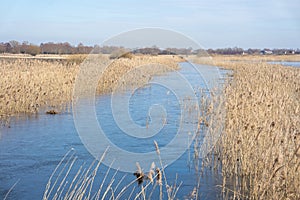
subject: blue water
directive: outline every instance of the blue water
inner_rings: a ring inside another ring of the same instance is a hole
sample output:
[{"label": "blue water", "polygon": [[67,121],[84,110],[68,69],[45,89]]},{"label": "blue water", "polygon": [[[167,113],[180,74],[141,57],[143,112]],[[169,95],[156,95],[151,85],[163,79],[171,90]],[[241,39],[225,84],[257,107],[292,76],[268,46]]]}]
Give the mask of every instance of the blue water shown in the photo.
[{"label": "blue water", "polygon": [[300,62],[285,61],[276,61],[272,62],[268,62],[271,64],[278,64],[286,66],[296,67],[299,68],[300,66]]},{"label": "blue water", "polygon": [[[6,199],[41,199],[45,190],[47,182],[53,171],[61,159],[70,149],[74,149],[74,154],[78,157],[70,174],[71,180],[81,165],[88,166],[95,159],[82,143],[74,124],[74,118],[71,111],[56,115],[47,115],[42,113],[30,116],[25,116],[11,120],[10,127],[2,127],[0,131],[0,199],[4,198],[8,191],[13,188]],[[104,95],[96,97],[96,115],[106,136],[111,143],[126,151],[137,153],[145,153],[155,151],[153,140],[157,141],[161,149],[170,143],[177,133],[180,126],[187,127],[180,130],[180,134],[186,134],[196,126],[194,123],[197,116],[191,114],[182,120],[182,103],[185,98],[161,84],[156,84],[164,80],[175,78],[176,71],[152,78],[153,84],[148,84],[134,91],[130,91],[129,106],[130,117],[135,124],[143,128],[157,122],[162,122],[158,133],[145,138],[138,138],[124,133],[115,120],[111,107],[111,95]],[[178,199],[185,199],[197,184],[200,177],[200,183],[199,196],[203,199],[217,199],[221,194],[216,185],[221,183],[220,173],[208,170],[200,176],[199,171],[195,171],[193,160],[193,147],[179,154],[179,158],[174,162],[170,163],[166,169],[168,184],[182,183],[177,195]],[[195,96],[199,97],[201,90],[205,91],[213,87],[221,87],[219,79],[225,73],[212,67],[204,66],[199,66],[200,74],[188,63],[181,63],[180,75],[184,76],[195,92]],[[132,173],[120,170],[115,177],[117,184],[125,174],[126,177],[120,187],[126,185],[135,178]],[[95,182],[95,186],[99,185],[108,167],[101,164],[98,174],[99,178]],[[149,110],[154,105],[160,105],[161,110],[150,117]],[[127,158],[128,162],[122,163],[130,169],[135,167],[134,158]],[[177,152],[171,151],[162,151],[162,158],[170,156]],[[127,97],[129,92],[116,95],[117,100]],[[110,169],[109,178],[115,173],[116,169]],[[175,81],[176,87],[184,83]],[[153,199],[157,199],[157,189],[153,196]],[[112,151],[108,156],[115,156]],[[137,190],[139,185],[134,184]],[[127,128],[131,128],[130,123]],[[147,171],[146,167],[142,168]]]}]

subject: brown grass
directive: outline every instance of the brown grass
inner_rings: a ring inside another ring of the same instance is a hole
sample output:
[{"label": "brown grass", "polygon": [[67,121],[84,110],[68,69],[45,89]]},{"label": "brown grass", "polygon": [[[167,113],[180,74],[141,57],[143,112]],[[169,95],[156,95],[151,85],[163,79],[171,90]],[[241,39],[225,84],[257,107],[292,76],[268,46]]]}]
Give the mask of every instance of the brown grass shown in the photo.
[{"label": "brown grass", "polygon": [[[219,157],[222,165],[223,185],[224,192],[232,193],[234,198],[247,199],[300,199],[300,116],[300,69],[267,64],[264,60],[275,60],[285,58],[285,60],[298,60],[300,56],[270,56],[254,57],[256,62],[243,61],[242,56],[236,57],[214,57],[210,64],[233,70],[234,76],[230,84],[228,84],[225,90],[225,101],[226,115],[225,128],[222,133],[222,136],[218,144],[215,148],[215,156]],[[229,62],[232,60],[240,60],[240,62]],[[251,56],[246,56],[247,60]],[[210,127],[214,124],[210,122]]]},{"label": "brown grass", "polygon": [[250,61],[260,62],[265,61],[300,61],[300,55],[228,55],[224,56],[220,55],[213,55],[212,58],[217,61],[217,60],[228,61]]},{"label": "brown grass", "polygon": [[[99,80],[99,86],[96,90],[100,93],[106,93],[111,92],[119,84],[121,88],[129,88],[147,83],[153,75],[158,75],[166,72],[171,70],[175,70],[179,69],[178,62],[182,61],[184,60],[176,56],[136,56],[130,59],[124,58],[120,58],[114,61],[105,71],[103,75],[102,74],[103,79]],[[137,66],[147,66],[144,68],[137,68]],[[119,82],[115,81],[119,79]],[[167,66],[169,67],[162,67]]]},{"label": "brown grass", "polygon": [[[99,161],[95,160],[89,166],[85,167],[84,165],[80,166],[75,175],[70,175],[77,160],[74,150],[72,149],[65,154],[56,167],[50,177],[46,186],[43,197],[43,200],[70,199],[91,199],[95,200],[100,199],[110,199],[114,200],[123,199],[161,199],[159,200],[166,199],[171,200],[175,199],[182,182],[178,186],[176,179],[174,184],[168,185],[166,176],[159,152],[159,148],[156,142],[155,145],[160,162],[160,167],[156,166],[154,162],[152,163],[148,173],[146,175],[138,163],[136,163],[137,171],[133,173],[132,180],[126,185],[121,188],[119,188],[126,176],[125,174],[119,181],[116,177],[119,171],[117,170],[113,171],[110,165],[106,171],[99,173],[102,162],[108,152],[109,148],[108,147],[99,159]],[[101,180],[100,184],[95,184],[97,179]],[[167,196],[163,197],[163,192],[167,192]]]},{"label": "brown grass", "polygon": [[50,107],[62,105],[70,100],[72,93],[72,87],[75,80],[75,75],[77,71],[77,67],[74,65],[66,65],[62,62],[56,61],[49,61],[26,59],[0,59],[1,66],[0,73],[2,78],[0,81],[0,115],[10,115],[18,113],[33,113],[38,112],[38,109],[42,106]]},{"label": "brown grass", "polygon": [[[19,58],[4,58],[0,59],[0,73],[1,77],[0,82],[0,118],[1,118],[21,113],[37,113],[41,108],[46,109],[52,109],[54,108],[58,110],[65,109],[65,106],[71,102],[73,90],[76,77],[79,70],[80,63],[84,60],[85,56],[79,55],[77,56],[70,56],[60,60],[45,58],[41,59]],[[111,91],[118,79],[127,72],[137,66],[144,65],[152,63],[168,65],[172,69],[177,69],[178,67],[177,62],[181,61],[178,57],[166,56],[157,56],[153,57],[149,56],[135,56],[134,58],[130,59],[123,58],[115,60],[105,73],[103,79],[99,80],[99,85],[98,89],[99,93],[102,93]],[[149,75],[146,80],[141,81],[140,74],[136,74],[133,80],[134,83],[141,82],[149,81]],[[152,74],[162,73],[163,71],[158,68],[153,68],[153,71],[142,73],[154,75]],[[108,56],[102,56],[102,59],[108,59]]]}]

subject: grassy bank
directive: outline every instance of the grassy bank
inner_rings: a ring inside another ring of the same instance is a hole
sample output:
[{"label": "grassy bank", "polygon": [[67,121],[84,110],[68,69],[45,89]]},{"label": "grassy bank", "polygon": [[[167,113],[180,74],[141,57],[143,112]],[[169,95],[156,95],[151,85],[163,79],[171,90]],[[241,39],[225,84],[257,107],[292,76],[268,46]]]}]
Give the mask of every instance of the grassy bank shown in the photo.
[{"label": "grassy bank", "polygon": [[[259,57],[241,56],[235,57],[231,56],[219,57],[213,57],[209,64],[210,64],[233,70],[233,79],[230,84],[226,87],[225,94],[226,116],[225,127],[215,152],[222,165],[223,183],[224,192],[232,193],[236,198],[247,199],[300,199],[300,116],[300,69],[268,64],[264,61],[275,60],[299,61],[299,56],[263,56]],[[253,60],[257,62],[249,62],[249,57]],[[233,62],[237,60],[241,62]]]},{"label": "grassy bank", "polygon": [[213,55],[212,58],[216,61],[230,61],[228,62],[237,61],[252,61],[256,62],[271,61],[300,61],[300,55],[298,54],[296,55],[225,55]]},{"label": "grassy bank", "polygon": [[[74,83],[80,67],[80,63],[85,59],[81,55],[77,57],[75,56],[65,57],[62,59],[53,59],[48,57],[39,59],[33,58],[16,58],[6,57],[0,59],[0,73],[1,77],[0,82],[0,118],[3,118],[21,113],[37,113],[41,108],[46,109],[55,109],[59,110],[64,109],[67,104],[69,104],[72,98]],[[177,63],[182,60],[178,57],[168,56],[136,56],[130,59],[126,58],[115,59],[104,73],[103,79],[99,80],[98,92],[101,93],[111,91],[118,79],[131,69],[141,65],[145,65],[153,63],[166,65],[173,69],[178,69]],[[148,72],[142,72],[151,75],[163,72],[158,68],[153,68]],[[149,80],[149,76],[146,80],[141,80],[138,74],[134,77],[135,83],[144,83]],[[108,56],[102,56],[101,59],[108,59]]]}]

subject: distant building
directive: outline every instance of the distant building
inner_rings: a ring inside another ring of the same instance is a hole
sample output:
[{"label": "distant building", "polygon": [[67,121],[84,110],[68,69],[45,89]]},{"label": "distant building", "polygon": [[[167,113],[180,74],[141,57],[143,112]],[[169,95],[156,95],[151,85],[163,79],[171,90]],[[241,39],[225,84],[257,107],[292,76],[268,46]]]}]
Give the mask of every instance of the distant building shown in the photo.
[{"label": "distant building", "polygon": [[291,54],[295,54],[295,51],[293,50],[287,50],[289,51],[285,51],[285,53],[286,55]]},{"label": "distant building", "polygon": [[272,50],[265,50],[267,49],[260,51],[260,54],[264,55],[268,55],[273,54]]},{"label": "distant building", "polygon": [[292,49],[273,49],[273,54],[280,55],[292,55],[296,53],[296,51]]}]

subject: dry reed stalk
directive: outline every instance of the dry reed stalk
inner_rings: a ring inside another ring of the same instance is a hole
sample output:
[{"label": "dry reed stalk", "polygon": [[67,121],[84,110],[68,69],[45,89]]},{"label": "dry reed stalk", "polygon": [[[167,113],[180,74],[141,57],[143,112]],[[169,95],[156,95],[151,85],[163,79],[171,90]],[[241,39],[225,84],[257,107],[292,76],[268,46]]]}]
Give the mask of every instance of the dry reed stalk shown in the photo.
[{"label": "dry reed stalk", "polygon": [[[36,113],[42,109],[46,110],[50,109],[59,112],[67,108],[72,99],[73,89],[76,77],[79,71],[79,64],[84,58],[83,56],[71,57],[58,60],[52,59],[6,58],[0,59],[0,77],[0,119],[6,118],[12,115],[23,113]],[[120,58],[114,61],[106,70],[103,77],[99,82],[97,91],[100,93],[111,92],[120,77],[137,66],[152,64],[159,64],[169,66],[170,69],[178,69],[177,63],[183,60],[176,56],[136,56],[131,59]],[[166,72],[166,70],[157,67],[145,72],[144,70],[133,75],[132,82],[124,84],[124,90],[129,85],[139,85],[147,83],[152,75]],[[106,56],[100,56],[104,60],[109,58]]]},{"label": "dry reed stalk", "polygon": [[[217,147],[220,151],[216,152],[220,157],[222,165],[222,172],[224,180],[223,186],[226,191],[231,191],[234,198],[259,199],[300,199],[300,116],[300,69],[296,68],[268,64],[262,61],[252,62],[243,62],[240,57],[220,57],[215,59],[210,64],[233,70],[234,73],[233,80],[225,89],[225,101],[226,115],[225,128]],[[241,59],[241,62],[227,62],[235,59]],[[269,56],[268,55],[267,60],[279,58]],[[299,56],[292,59],[298,60]],[[264,56],[262,60],[266,60]]]},{"label": "dry reed stalk", "polygon": [[218,61],[225,62],[238,62],[236,61],[245,62],[257,62],[276,61],[300,61],[300,55],[211,55],[211,59],[207,59],[207,57],[190,56],[188,58],[196,63],[206,64],[207,63],[220,62]]},{"label": "dry reed stalk", "polygon": [[0,62],[1,67],[0,72],[2,78],[0,81],[0,115],[4,116],[7,115],[11,115],[19,113],[33,113],[37,112],[41,106],[50,107],[63,105],[69,101],[72,94],[72,87],[75,79],[76,69],[74,66],[70,65],[66,66],[62,61],[48,61],[28,59],[1,59]]},{"label": "dry reed stalk", "polygon": [[[150,167],[151,177],[145,175],[139,164],[137,162],[137,178],[127,184],[118,190],[122,181],[126,178],[123,176],[119,182],[115,184],[116,175],[120,171],[116,170],[113,174],[110,173],[111,169],[110,165],[105,173],[99,177],[98,174],[99,168],[107,152],[108,147],[106,150],[98,161],[94,160],[86,169],[82,164],[74,176],[70,178],[72,169],[77,159],[73,149],[67,152],[61,160],[53,172],[48,181],[43,197],[44,200],[53,199],[51,200],[62,199],[96,199],[94,200],[103,199],[111,199],[116,200],[125,198],[124,195],[137,180],[139,184],[139,188],[133,197],[136,187],[134,186],[128,197],[125,199],[141,199],[151,199],[154,191],[157,185],[160,185],[159,198],[162,199],[163,189],[162,171],[158,168],[156,168],[156,174],[154,175],[155,164],[153,162]],[[180,183],[177,187],[176,180],[173,186],[165,185],[168,193],[168,200],[174,200],[181,185]],[[101,181],[98,187],[93,182],[100,177]],[[152,186],[152,189],[150,193],[146,190]],[[157,179],[155,184],[150,180]],[[140,181],[142,177],[142,181]]]}]

